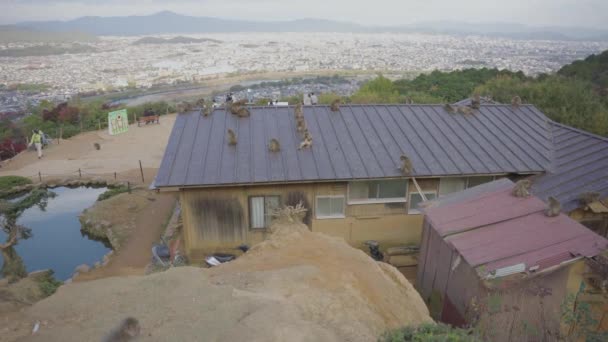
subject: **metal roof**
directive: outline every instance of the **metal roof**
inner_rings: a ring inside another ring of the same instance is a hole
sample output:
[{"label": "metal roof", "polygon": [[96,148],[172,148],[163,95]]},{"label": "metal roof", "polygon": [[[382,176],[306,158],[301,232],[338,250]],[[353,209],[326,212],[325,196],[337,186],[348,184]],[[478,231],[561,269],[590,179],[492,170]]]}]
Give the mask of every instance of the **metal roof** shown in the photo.
[{"label": "metal roof", "polygon": [[[484,105],[472,115],[454,114],[447,112],[442,105],[342,105],[339,112],[331,112],[328,106],[304,106],[304,116],[313,138],[312,149],[297,150],[301,139],[296,129],[294,107],[252,107],[250,117],[240,118],[218,108],[207,118],[196,111],[178,115],[155,181],[156,187],[218,186],[225,185],[300,182],[402,177],[400,170],[400,157],[403,153],[413,161],[413,176],[434,176],[517,173],[538,173],[549,169],[552,151],[551,132],[548,119],[533,106],[525,105],[516,108],[509,105]],[[236,146],[227,145],[226,129],[234,130],[239,138]],[[280,140],[281,152],[268,152],[268,142],[274,138]]]},{"label": "metal roof", "polygon": [[562,213],[555,217],[548,217],[544,214],[545,204],[536,197],[519,198],[510,195],[514,184],[506,178],[486,185],[463,191],[447,198],[447,204],[440,199],[423,209],[430,226],[462,255],[466,262],[473,267],[484,265],[485,272],[502,269],[525,263],[527,269],[537,266],[541,269],[551,267],[580,256],[585,257],[593,257],[608,248],[608,241]]},{"label": "metal roof", "polygon": [[561,202],[563,210],[567,212],[577,208],[579,195],[585,192],[599,192],[602,198],[608,197],[608,139],[596,135],[554,122],[550,122],[554,149],[554,153],[551,170],[545,174],[534,177],[532,191],[535,195],[546,201],[549,196],[553,196]]}]

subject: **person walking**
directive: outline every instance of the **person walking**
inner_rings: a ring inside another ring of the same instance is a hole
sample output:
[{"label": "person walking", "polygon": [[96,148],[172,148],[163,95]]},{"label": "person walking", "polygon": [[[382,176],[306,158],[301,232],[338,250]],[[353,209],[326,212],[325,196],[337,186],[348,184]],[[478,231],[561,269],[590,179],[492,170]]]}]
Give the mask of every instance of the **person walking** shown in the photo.
[{"label": "person walking", "polygon": [[38,157],[38,159],[41,159],[42,155],[42,136],[40,132],[40,131],[35,129],[35,130],[31,131],[33,132],[30,142],[29,146],[34,145],[35,145],[37,151]]}]

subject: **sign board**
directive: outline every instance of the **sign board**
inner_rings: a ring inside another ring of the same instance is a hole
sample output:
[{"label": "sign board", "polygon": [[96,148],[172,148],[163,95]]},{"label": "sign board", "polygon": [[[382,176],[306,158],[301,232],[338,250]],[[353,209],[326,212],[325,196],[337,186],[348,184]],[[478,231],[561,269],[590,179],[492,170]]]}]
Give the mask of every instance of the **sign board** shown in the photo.
[{"label": "sign board", "polygon": [[127,112],[126,108],[121,110],[108,113],[108,129],[110,135],[115,135],[127,132],[129,126]]}]

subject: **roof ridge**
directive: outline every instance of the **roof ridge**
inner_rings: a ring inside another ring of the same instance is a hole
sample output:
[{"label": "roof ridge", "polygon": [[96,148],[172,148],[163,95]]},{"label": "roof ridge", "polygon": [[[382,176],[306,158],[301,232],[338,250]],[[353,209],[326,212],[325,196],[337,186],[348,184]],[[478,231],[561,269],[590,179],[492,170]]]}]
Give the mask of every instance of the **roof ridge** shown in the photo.
[{"label": "roof ridge", "polygon": [[[548,123],[551,125],[558,126],[562,128],[570,130],[581,134],[586,136],[604,141],[608,142],[608,138],[589,132],[579,129],[563,124],[557,122],[553,120],[549,119]],[[551,133],[553,133],[553,129],[552,128]]]}]

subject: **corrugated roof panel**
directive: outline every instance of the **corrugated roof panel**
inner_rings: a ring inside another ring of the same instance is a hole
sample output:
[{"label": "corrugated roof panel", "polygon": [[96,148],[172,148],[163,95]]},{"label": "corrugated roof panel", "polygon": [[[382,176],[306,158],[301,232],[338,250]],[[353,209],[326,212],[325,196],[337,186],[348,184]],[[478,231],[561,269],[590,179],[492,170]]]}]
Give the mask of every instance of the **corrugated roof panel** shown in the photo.
[{"label": "corrugated roof panel", "polygon": [[[596,255],[608,249],[608,241],[567,216],[562,214],[555,217],[548,217],[544,214],[545,204],[536,197],[520,198],[512,196],[510,191],[514,183],[507,180],[499,180],[437,200],[424,209],[426,221],[430,223],[434,231],[438,233],[473,267],[484,265],[486,272],[503,269],[508,274],[513,265],[523,264],[529,267],[536,266],[549,267],[564,260],[560,257],[566,253],[588,257]],[[478,192],[476,188],[484,190]]]},{"label": "corrugated roof panel", "polygon": [[602,198],[608,197],[608,158],[608,139],[550,121],[550,125],[554,138],[554,154],[553,169],[548,173],[534,177],[533,181],[532,192],[544,200],[552,195],[562,203],[562,210],[568,212],[578,207],[578,197],[585,191],[599,192]]},{"label": "corrugated roof panel", "polygon": [[[528,173],[541,172],[550,167],[542,156],[547,154],[547,146],[551,144],[550,133],[538,134],[545,120],[526,105],[514,110],[511,106],[484,108],[472,115],[450,114],[441,105],[343,105],[339,112],[331,112],[327,106],[305,106],[304,114],[313,138],[313,149],[297,150],[302,138],[296,129],[293,107],[250,107],[250,117],[240,118],[218,108],[208,117],[202,117],[198,111],[178,115],[155,184],[159,187],[204,186],[277,182],[320,181],[394,177],[399,177],[400,155],[406,154],[414,163],[414,176],[470,175],[505,173]],[[268,151],[268,142],[277,136],[281,145],[281,152],[271,155]],[[229,128],[235,130],[238,140],[237,146],[228,146],[225,131]],[[534,119],[516,121],[526,114]],[[508,115],[509,119],[497,116],[503,112]]]},{"label": "corrugated roof panel", "polygon": [[201,115],[189,115],[187,116],[180,116],[186,121],[181,134],[179,147],[175,156],[175,160],[170,177],[168,182],[174,184],[186,184],[186,176],[191,157],[193,150],[197,150],[200,148],[194,145],[194,143],[198,126],[197,122]]}]

